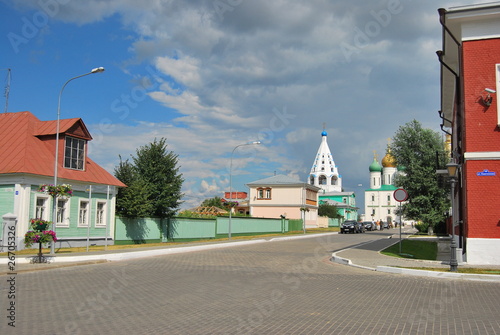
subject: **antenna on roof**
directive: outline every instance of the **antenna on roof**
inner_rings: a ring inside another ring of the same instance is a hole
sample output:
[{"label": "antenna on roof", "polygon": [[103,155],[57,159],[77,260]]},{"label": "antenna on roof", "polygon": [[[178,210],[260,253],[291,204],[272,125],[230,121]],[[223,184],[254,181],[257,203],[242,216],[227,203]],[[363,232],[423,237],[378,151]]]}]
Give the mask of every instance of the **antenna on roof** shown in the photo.
[{"label": "antenna on roof", "polygon": [[6,85],[5,83],[4,95],[6,99],[4,111],[4,113],[7,113],[8,107],[8,102],[10,90],[11,73],[11,69],[9,68],[5,69],[2,70],[7,70]]}]

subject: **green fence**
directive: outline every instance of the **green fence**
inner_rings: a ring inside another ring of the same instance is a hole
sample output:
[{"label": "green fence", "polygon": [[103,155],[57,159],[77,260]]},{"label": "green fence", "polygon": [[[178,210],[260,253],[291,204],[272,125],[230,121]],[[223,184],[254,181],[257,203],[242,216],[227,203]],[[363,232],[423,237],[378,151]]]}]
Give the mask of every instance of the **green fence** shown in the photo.
[{"label": "green fence", "polygon": [[340,221],[342,220],[338,219],[329,218],[328,221],[328,227],[339,227],[340,225]]},{"label": "green fence", "polygon": [[300,219],[295,219],[293,220],[289,220],[289,231],[299,231],[303,230],[303,221]]},{"label": "green fence", "polygon": [[302,221],[298,220],[276,219],[241,217],[232,218],[230,223],[228,217],[219,217],[215,219],[181,218],[166,219],[162,221],[157,218],[143,218],[133,219],[117,217],[115,227],[115,244],[131,244],[152,243],[174,241],[182,241],[202,239],[224,238],[228,236],[230,228],[232,236],[254,235],[270,233],[282,233],[290,231],[302,229]]}]

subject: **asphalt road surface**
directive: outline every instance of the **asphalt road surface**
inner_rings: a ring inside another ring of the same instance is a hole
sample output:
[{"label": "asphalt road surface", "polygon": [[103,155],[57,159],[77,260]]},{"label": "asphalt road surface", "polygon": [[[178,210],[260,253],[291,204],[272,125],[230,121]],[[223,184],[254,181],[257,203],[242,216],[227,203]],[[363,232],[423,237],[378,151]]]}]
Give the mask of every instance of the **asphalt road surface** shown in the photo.
[{"label": "asphalt road surface", "polygon": [[370,232],[365,234],[331,235],[311,238],[268,242],[197,252],[184,253],[133,260],[22,273],[12,276],[1,276],[0,306],[0,334],[265,334],[500,334],[500,283],[424,278],[370,271],[329,262],[332,251],[386,236],[384,232]]}]

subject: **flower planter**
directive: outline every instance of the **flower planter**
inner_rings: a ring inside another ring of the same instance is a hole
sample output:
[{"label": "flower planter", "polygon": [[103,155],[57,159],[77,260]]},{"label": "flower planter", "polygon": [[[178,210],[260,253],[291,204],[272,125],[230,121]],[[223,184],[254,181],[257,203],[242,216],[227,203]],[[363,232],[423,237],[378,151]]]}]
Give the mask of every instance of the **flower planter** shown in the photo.
[{"label": "flower planter", "polygon": [[53,243],[57,241],[56,233],[51,230],[47,230],[51,222],[43,220],[37,219],[31,219],[30,222],[31,230],[25,234],[24,243],[29,249],[33,244],[38,243],[38,255],[32,259],[34,263],[47,263],[46,258],[42,254],[42,244],[47,243]]}]

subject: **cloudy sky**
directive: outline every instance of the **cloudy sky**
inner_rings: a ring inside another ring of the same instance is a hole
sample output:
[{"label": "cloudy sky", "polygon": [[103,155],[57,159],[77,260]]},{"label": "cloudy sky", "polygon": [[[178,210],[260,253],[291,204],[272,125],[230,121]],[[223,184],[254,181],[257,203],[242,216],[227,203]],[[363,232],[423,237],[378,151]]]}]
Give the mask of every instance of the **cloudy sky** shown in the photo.
[{"label": "cloudy sky", "polygon": [[[90,156],[111,173],[121,157],[128,158],[139,147],[161,137],[167,138],[168,148],[178,155],[184,179],[185,208],[195,206],[205,199],[229,190],[229,166],[235,146],[259,139],[263,145],[237,147],[233,156],[233,190],[246,191],[245,183],[277,174],[285,174],[306,182],[325,125],[334,160],[343,178],[344,190],[357,192],[358,205],[363,206],[363,192],[368,184],[369,168],[375,150],[382,159],[388,140],[400,126],[416,118],[427,128],[439,130],[439,66],[435,51],[441,49],[441,30],[436,9],[485,2],[481,1],[380,0],[374,1],[346,0],[161,0],[149,1],[121,0],[0,0],[1,32],[0,64],[2,83],[7,81],[7,68],[12,69],[8,112],[30,111],[42,120],[56,120],[58,96],[62,86],[68,79],[88,72],[93,68],[103,66],[107,71],[74,80],[65,88],[61,104],[61,118],[82,117],[94,138],[90,146]],[[2,95],[2,112],[6,100]]]}]

